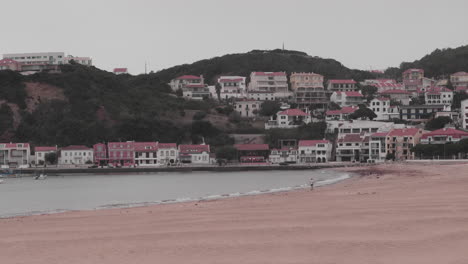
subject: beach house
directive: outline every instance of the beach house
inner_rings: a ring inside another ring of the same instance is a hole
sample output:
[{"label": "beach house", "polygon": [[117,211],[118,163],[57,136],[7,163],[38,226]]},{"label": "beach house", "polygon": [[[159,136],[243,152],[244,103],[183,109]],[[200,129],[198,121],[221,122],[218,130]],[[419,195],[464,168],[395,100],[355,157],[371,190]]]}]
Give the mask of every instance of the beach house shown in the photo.
[{"label": "beach house", "polygon": [[298,159],[299,163],[321,163],[330,161],[331,157],[332,147],[332,143],[327,140],[300,140],[298,144]]},{"label": "beach house", "polygon": [[157,151],[158,161],[160,165],[167,165],[176,164],[178,161],[178,157],[179,159],[177,144],[175,143],[158,143],[158,147]]},{"label": "beach house", "polygon": [[143,167],[148,166],[155,166],[159,165],[158,162],[158,158],[157,154],[158,148],[158,143],[156,142],[134,142],[135,165]]},{"label": "beach house", "polygon": [[202,164],[207,165],[205,164],[210,164],[210,146],[208,145],[203,144],[199,145],[179,145],[178,154],[179,152],[179,159],[181,163]]}]

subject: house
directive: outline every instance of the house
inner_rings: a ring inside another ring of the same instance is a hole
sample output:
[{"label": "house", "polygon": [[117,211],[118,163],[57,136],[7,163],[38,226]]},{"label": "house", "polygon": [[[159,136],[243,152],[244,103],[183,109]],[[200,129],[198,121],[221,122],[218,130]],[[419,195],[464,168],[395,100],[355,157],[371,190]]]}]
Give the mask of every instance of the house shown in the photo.
[{"label": "house", "polygon": [[381,92],[389,90],[400,89],[404,89],[404,88],[403,84],[398,83],[393,79],[369,79],[362,82],[362,86],[363,85],[373,86],[377,88],[377,92]]},{"label": "house", "polygon": [[116,167],[127,166],[135,166],[134,143],[133,141],[128,141],[126,142],[109,142],[107,146],[108,148],[108,154],[109,164]]},{"label": "house", "polygon": [[388,154],[394,155],[395,159],[401,161],[414,159],[414,153],[410,151],[415,145],[419,144],[421,138],[423,134],[423,130],[419,128],[404,128],[402,129],[394,129],[390,131],[387,135],[386,140],[386,150]]},{"label": "house", "polygon": [[300,140],[298,144],[298,159],[299,163],[321,163],[330,161],[331,158],[332,144],[329,140]]},{"label": "house", "polygon": [[247,94],[247,99],[259,101],[273,101],[277,99],[275,94],[274,92],[266,91],[248,91]]},{"label": "house", "polygon": [[338,80],[334,79],[336,80],[329,80],[327,84],[327,91],[330,95],[333,92],[352,92],[357,90],[357,85],[356,87],[357,82],[351,79],[343,80]]},{"label": "house", "polygon": [[204,82],[204,79],[202,75],[201,76],[187,75],[183,75],[172,80],[169,84],[173,91],[182,90],[183,96],[184,98],[188,99],[201,100],[205,98],[209,98],[211,96],[211,92]]},{"label": "house", "polygon": [[0,143],[0,166],[3,168],[25,168],[29,167],[30,161],[30,147],[29,143]]},{"label": "house", "polygon": [[235,144],[234,147],[237,151],[237,155],[239,162],[244,163],[265,163],[269,160],[268,159],[270,153],[268,144]]},{"label": "house", "polygon": [[9,59],[8,58],[0,60],[0,70],[8,70],[17,71],[21,71],[21,65],[19,62],[12,59]]},{"label": "house", "polygon": [[379,93],[382,96],[390,98],[392,100],[399,102],[403,105],[409,105],[410,101],[411,101],[410,98],[411,93],[401,89],[389,89],[391,90],[386,90]]},{"label": "house", "polygon": [[156,142],[134,142],[134,147],[135,161],[135,165],[143,167],[146,166],[155,166],[159,165],[157,151],[158,153],[158,143]]},{"label": "house", "polygon": [[295,72],[290,75],[290,79],[291,89],[294,94],[294,101],[298,106],[298,108],[303,110],[308,109],[317,109],[324,110],[329,100],[327,96],[323,85],[323,81],[324,77],[322,75],[314,73],[295,73]]},{"label": "house", "polygon": [[248,86],[249,92],[268,92],[273,93],[275,98],[287,98],[291,96],[288,87],[288,82],[287,77],[285,72],[252,72],[250,76],[250,82]]},{"label": "house", "polygon": [[92,164],[94,160],[93,155],[93,148],[91,148],[81,145],[72,145],[70,146],[64,147],[60,149],[60,153],[58,161],[58,165],[62,166],[71,165],[79,165]]},{"label": "house", "polygon": [[432,116],[437,112],[443,111],[450,110],[450,108],[446,106],[442,105],[407,105],[405,106],[400,106],[400,119],[407,120],[415,120],[428,119]]},{"label": "house", "polygon": [[399,118],[399,113],[395,108],[390,105],[390,99],[386,97],[378,97],[370,101],[369,106],[369,108],[378,116],[373,120],[390,120],[393,118]]},{"label": "house", "polygon": [[270,154],[269,156],[269,160],[272,164],[287,163],[297,163],[297,156],[298,151],[297,148],[291,147],[284,147],[280,149],[272,149]]},{"label": "house", "polygon": [[159,143],[158,146],[157,157],[158,155],[158,161],[160,165],[168,165],[175,164],[179,162],[178,157],[179,157],[177,145],[176,143]]},{"label": "house", "polygon": [[246,93],[246,77],[238,76],[222,76],[218,78],[218,83],[220,90],[220,98],[222,99],[237,98],[241,98],[245,97]]},{"label": "house", "polygon": [[450,76],[450,80],[453,86],[456,87],[460,86],[461,87],[468,87],[468,73],[466,72],[458,72],[451,75]]},{"label": "house", "polygon": [[179,155],[179,159],[181,163],[202,164],[210,164],[210,147],[211,146],[202,144],[203,145],[179,145],[179,150],[178,148]]},{"label": "house", "polygon": [[115,68],[114,67],[113,72],[115,75],[128,74],[128,69],[126,68]]},{"label": "house", "polygon": [[451,106],[453,98],[453,91],[447,88],[443,87],[431,87],[426,89],[425,96],[425,104],[428,105],[442,105]]},{"label": "house", "polygon": [[58,154],[57,153],[57,146],[51,146],[53,147],[47,146],[39,146],[34,148],[35,158],[35,164],[38,165],[45,164],[46,162],[45,158],[47,154],[52,153]]},{"label": "house", "polygon": [[422,88],[423,86],[424,70],[420,69],[407,69],[407,70],[403,72],[402,76],[403,80],[403,84],[406,91],[411,93],[412,92],[416,92],[418,88]]},{"label": "house", "polygon": [[235,101],[234,106],[234,110],[239,113],[241,117],[246,117],[248,118],[257,116],[259,111],[260,111],[261,105],[261,101],[259,101],[252,99],[240,99]]},{"label": "house", "polygon": [[364,137],[359,134],[346,134],[345,136],[337,140],[336,153],[336,161],[341,162],[359,162],[361,158],[361,150]]},{"label": "house", "polygon": [[330,110],[326,111],[326,119],[327,121],[336,120],[347,120],[349,119],[349,115],[355,112],[359,108],[355,106],[349,106],[351,107],[345,106],[338,110]]},{"label": "house", "polygon": [[421,144],[444,144],[457,142],[463,139],[464,139],[468,138],[468,132],[463,131],[451,128],[443,128],[428,133],[424,133],[422,136],[421,140]]},{"label": "house", "polygon": [[388,132],[380,132],[376,133],[372,133],[369,137],[369,157],[368,162],[370,161],[374,163],[376,162],[380,162],[385,161],[387,152],[386,151],[386,139]]},{"label": "house", "polygon": [[93,149],[94,163],[99,166],[103,166],[108,164],[108,158],[107,145],[103,143],[98,143],[93,145]]},{"label": "house", "polygon": [[360,92],[352,91],[343,92],[339,91],[334,91],[336,92],[333,92],[330,98],[330,101],[334,102],[343,107],[344,106],[357,106],[357,105],[365,103],[366,99],[364,97]]},{"label": "house", "polygon": [[287,109],[277,112],[276,117],[272,115],[265,125],[265,129],[280,128],[295,128],[299,126],[304,124],[308,124],[312,122],[311,116],[309,112],[305,112],[299,109]]},{"label": "house", "polygon": [[460,116],[461,124],[461,128],[468,131],[468,99],[461,101]]}]

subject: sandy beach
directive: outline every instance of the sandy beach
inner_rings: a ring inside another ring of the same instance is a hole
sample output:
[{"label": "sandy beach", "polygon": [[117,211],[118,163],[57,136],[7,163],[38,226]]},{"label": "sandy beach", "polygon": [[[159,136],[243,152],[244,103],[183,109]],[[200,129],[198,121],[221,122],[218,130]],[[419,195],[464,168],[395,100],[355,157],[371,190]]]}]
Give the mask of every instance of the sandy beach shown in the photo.
[{"label": "sandy beach", "polygon": [[31,263],[42,264],[65,263],[69,264],[102,263],[122,264],[129,263],[319,263],[371,263],[375,264],[398,263],[468,263],[468,164],[394,164],[360,168],[347,168],[361,175],[334,185],[314,189],[207,201],[160,205],[127,209],[116,209],[62,213],[58,214],[0,219],[0,263]]}]

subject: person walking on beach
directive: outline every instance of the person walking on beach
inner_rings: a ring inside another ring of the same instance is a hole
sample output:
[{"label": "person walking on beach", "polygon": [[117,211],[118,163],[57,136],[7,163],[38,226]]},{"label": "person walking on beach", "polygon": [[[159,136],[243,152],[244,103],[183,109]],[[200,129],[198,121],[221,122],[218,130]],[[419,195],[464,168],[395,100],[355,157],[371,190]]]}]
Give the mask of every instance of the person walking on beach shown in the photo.
[{"label": "person walking on beach", "polygon": [[310,189],[311,191],[315,188],[314,187],[315,182],[313,178],[311,178],[310,181]]}]

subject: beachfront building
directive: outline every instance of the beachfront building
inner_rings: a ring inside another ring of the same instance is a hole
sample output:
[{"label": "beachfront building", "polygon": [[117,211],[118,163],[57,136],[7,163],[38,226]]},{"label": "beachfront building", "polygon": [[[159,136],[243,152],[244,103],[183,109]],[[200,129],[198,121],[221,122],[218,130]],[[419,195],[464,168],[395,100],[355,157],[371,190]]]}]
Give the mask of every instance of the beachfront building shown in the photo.
[{"label": "beachfront building", "polygon": [[335,103],[342,107],[347,106],[357,106],[357,105],[365,103],[366,99],[364,97],[360,92],[352,91],[340,92],[342,91],[337,91],[333,92],[330,98],[330,101]]},{"label": "beachfront building", "polygon": [[460,141],[460,140],[468,138],[468,132],[463,131],[452,128],[443,128],[431,132],[425,133],[422,135],[421,140],[421,144],[443,144],[454,143]]},{"label": "beachfront building", "polygon": [[466,72],[458,72],[451,75],[450,76],[450,80],[453,86],[456,87],[468,87],[468,73]]},{"label": "beachfront building", "polygon": [[179,157],[177,145],[176,143],[159,143],[158,146],[157,154],[158,158],[158,161],[160,165],[169,165],[176,164],[178,161],[178,157]]},{"label": "beachfront building", "polygon": [[210,164],[210,146],[208,145],[203,144],[201,145],[179,145],[178,154],[179,152],[179,159],[181,163],[202,164]]},{"label": "beachfront building", "polygon": [[330,161],[331,157],[332,147],[332,143],[327,140],[300,140],[298,144],[298,162],[303,164],[306,163],[321,163]]},{"label": "beachfront building", "polygon": [[98,143],[93,145],[93,149],[94,163],[99,166],[103,166],[108,164],[108,155],[107,148],[106,144],[102,143]]},{"label": "beachfront building", "polygon": [[291,89],[294,94],[294,101],[298,106],[298,108],[303,110],[308,109],[317,109],[322,110],[326,109],[328,101],[323,84],[324,77],[322,75],[314,73],[301,73],[291,73],[290,78]]},{"label": "beachfront building", "polygon": [[17,71],[21,71],[21,65],[19,62],[12,59],[5,58],[7,59],[1,59],[0,62],[0,70],[8,70]]},{"label": "beachfront building", "polygon": [[360,109],[356,106],[351,106],[347,107],[342,107],[341,109],[337,110],[330,110],[326,111],[326,121],[337,120],[341,121],[350,119],[349,118],[349,115],[353,113],[358,109]]},{"label": "beachfront building", "polygon": [[218,78],[218,83],[220,90],[220,99],[238,98],[242,98],[245,97],[246,93],[246,77],[238,76],[222,76]]},{"label": "beachfront building", "polygon": [[288,86],[288,82],[287,77],[285,72],[252,72],[250,75],[250,82],[248,86],[249,92],[264,92],[273,93],[275,98],[282,98],[282,99],[291,97],[291,93],[289,91]]},{"label": "beachfront building", "polygon": [[396,107],[392,107],[390,104],[390,99],[386,97],[378,97],[370,101],[369,106],[369,108],[378,116],[373,120],[390,120],[393,118],[399,118],[399,112],[398,112]]},{"label": "beachfront building", "polygon": [[211,93],[209,89],[204,82],[204,79],[202,75],[198,76],[190,75],[183,75],[172,80],[169,84],[173,91],[182,90],[183,97],[187,99],[202,100],[202,99],[211,97]]},{"label": "beachfront building", "polygon": [[360,134],[346,134],[345,136],[337,140],[336,153],[336,161],[341,162],[359,162],[361,158],[361,151],[362,147],[363,139]]},{"label": "beachfront building", "polygon": [[128,74],[128,69],[126,68],[115,68],[114,67],[113,72],[115,75]]},{"label": "beachfront building", "polygon": [[35,164],[37,165],[41,165],[46,163],[46,155],[50,153],[54,153],[57,154],[58,150],[57,151],[57,146],[39,146],[34,148]]},{"label": "beachfront building", "polygon": [[449,111],[450,107],[442,105],[405,105],[399,107],[400,109],[400,119],[407,120],[423,120],[431,118],[435,113],[442,111]]},{"label": "beachfront building", "polygon": [[373,133],[369,136],[369,140],[368,144],[369,148],[368,154],[369,152],[369,157],[368,162],[374,163],[379,162],[385,161],[387,152],[386,151],[386,139],[388,132],[379,132],[377,133]]},{"label": "beachfront building", "polygon": [[301,125],[308,124],[312,122],[311,116],[309,112],[305,112],[299,109],[285,109],[287,110],[282,110],[277,113],[276,116],[272,116],[265,124],[265,129],[282,128],[290,129],[291,128],[295,128]]},{"label": "beachfront building", "polygon": [[145,166],[155,166],[159,165],[158,162],[158,158],[157,154],[158,148],[158,143],[156,142],[134,142],[134,155],[135,165],[138,166],[144,167]]},{"label": "beachfront building", "polygon": [[407,69],[407,70],[403,72],[402,76],[403,80],[403,84],[406,91],[412,93],[416,92],[419,89],[423,87],[424,70],[420,69]]},{"label": "beachfront building", "polygon": [[414,153],[410,151],[415,145],[419,144],[421,138],[423,134],[423,130],[418,128],[405,128],[401,129],[394,129],[389,132],[386,137],[386,150],[388,154],[394,155],[395,159],[401,161],[414,159]]},{"label": "beachfront building", "polygon": [[248,118],[257,116],[259,111],[260,111],[261,103],[263,102],[252,99],[240,99],[235,101],[234,106],[234,110],[239,113],[241,117],[245,117]]},{"label": "beachfront building", "polygon": [[247,99],[259,101],[272,101],[276,100],[275,94],[274,92],[266,91],[248,91],[247,94]]},{"label": "beachfront building", "polygon": [[468,99],[461,101],[460,115],[461,121],[461,128],[468,131]]},{"label": "beachfront building", "polygon": [[64,166],[92,164],[94,159],[93,156],[93,149],[82,145],[73,145],[61,148],[58,161],[58,166]]},{"label": "beachfront building", "polygon": [[269,156],[269,160],[272,164],[289,163],[297,163],[297,152],[298,154],[297,148],[291,147],[284,147],[280,149],[272,149],[270,154]]},{"label": "beachfront building", "polygon": [[29,167],[30,161],[30,147],[29,143],[0,143],[0,166],[3,168],[25,168]]},{"label": "beachfront building", "polygon": [[237,151],[237,155],[239,163],[257,163],[255,164],[263,163],[267,163],[270,152],[268,144],[235,144],[234,147]]},{"label": "beachfront building", "polygon": [[426,89],[425,96],[425,104],[428,105],[440,105],[451,106],[453,98],[453,91],[447,88],[443,87],[431,87]]},{"label": "beachfront building", "polygon": [[379,93],[381,96],[390,98],[392,100],[400,103],[403,105],[409,105],[410,101],[411,101],[410,98],[411,93],[408,92],[402,89],[392,89],[390,90],[386,90]]},{"label": "beachfront building", "polygon": [[129,166],[134,166],[135,162],[134,147],[134,142],[132,141],[128,141],[126,142],[109,142],[107,146],[108,148],[108,153],[109,165],[116,167]]}]

